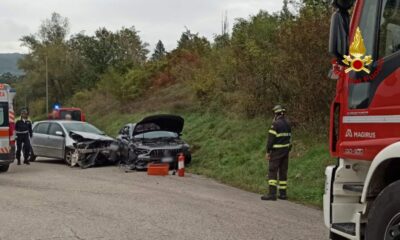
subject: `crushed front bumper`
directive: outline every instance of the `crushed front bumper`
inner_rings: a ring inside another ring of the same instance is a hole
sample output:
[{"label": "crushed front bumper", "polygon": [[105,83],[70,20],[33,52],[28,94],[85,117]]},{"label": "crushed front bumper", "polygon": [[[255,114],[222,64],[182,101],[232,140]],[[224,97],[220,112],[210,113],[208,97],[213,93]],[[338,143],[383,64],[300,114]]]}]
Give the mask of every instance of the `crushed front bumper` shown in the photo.
[{"label": "crushed front bumper", "polygon": [[[117,159],[119,148],[118,144],[115,142],[102,142],[91,141],[87,142],[82,142],[75,144],[75,150],[71,157],[71,166],[79,165],[82,168],[87,168],[100,165],[108,165],[115,164],[118,159]],[[98,147],[90,148],[94,142],[99,144],[104,146],[102,147]]]}]

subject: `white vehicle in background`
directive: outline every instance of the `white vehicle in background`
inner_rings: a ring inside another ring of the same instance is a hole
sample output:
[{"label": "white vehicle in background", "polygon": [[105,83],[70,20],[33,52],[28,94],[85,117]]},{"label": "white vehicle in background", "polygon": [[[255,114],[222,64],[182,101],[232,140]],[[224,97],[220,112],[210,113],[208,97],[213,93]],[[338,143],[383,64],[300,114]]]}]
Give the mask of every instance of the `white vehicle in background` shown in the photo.
[{"label": "white vehicle in background", "polygon": [[13,100],[15,96],[16,91],[7,84],[0,84],[0,172],[7,172],[10,164],[14,161],[15,157],[15,115],[13,107]]}]

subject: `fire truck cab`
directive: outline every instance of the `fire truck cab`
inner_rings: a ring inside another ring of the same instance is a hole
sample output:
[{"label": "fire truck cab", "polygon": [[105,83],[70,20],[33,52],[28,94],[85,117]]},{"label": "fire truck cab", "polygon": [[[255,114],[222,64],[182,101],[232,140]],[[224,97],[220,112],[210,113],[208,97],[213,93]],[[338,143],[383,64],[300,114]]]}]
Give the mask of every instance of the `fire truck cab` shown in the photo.
[{"label": "fire truck cab", "polygon": [[5,84],[0,84],[0,172],[5,172],[9,170],[9,165],[14,161],[15,157],[15,116],[13,108],[13,100],[15,96],[16,92],[9,85]]},{"label": "fire truck cab", "polygon": [[[362,239],[373,240],[400,240],[400,68],[400,0],[334,0],[334,5],[337,10],[332,17],[330,43],[330,53],[336,57],[333,66],[333,73],[331,78],[337,80],[336,95],[331,106],[330,141],[330,149],[331,155],[337,158],[337,165],[327,167],[324,200],[324,221],[330,232],[330,239],[337,240],[345,239],[358,240]],[[353,16],[349,17],[350,7],[353,7]]]}]

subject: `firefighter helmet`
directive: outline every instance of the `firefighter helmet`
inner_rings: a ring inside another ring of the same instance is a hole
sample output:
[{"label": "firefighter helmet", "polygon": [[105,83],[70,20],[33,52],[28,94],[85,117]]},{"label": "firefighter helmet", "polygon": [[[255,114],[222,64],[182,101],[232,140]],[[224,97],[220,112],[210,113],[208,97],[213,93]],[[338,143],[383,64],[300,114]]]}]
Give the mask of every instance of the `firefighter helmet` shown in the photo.
[{"label": "firefighter helmet", "polygon": [[332,0],[332,5],[337,8],[341,9],[346,10],[350,9],[353,5],[354,4],[354,0]]},{"label": "firefighter helmet", "polygon": [[287,111],[286,110],[282,105],[277,105],[273,108],[273,112],[276,114],[281,114]]}]

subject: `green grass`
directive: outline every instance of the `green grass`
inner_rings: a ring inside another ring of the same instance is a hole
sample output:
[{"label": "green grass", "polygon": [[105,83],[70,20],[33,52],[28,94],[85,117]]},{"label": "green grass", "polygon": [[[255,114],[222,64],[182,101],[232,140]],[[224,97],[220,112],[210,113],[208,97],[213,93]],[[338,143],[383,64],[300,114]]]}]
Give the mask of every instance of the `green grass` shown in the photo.
[{"label": "green grass", "polygon": [[[185,127],[183,137],[191,146],[193,154],[193,160],[189,171],[215,179],[223,183],[246,190],[258,193],[264,193],[267,188],[267,163],[265,159],[265,149],[267,132],[271,121],[259,118],[250,120],[227,116],[221,114],[183,113],[181,114],[185,119]],[[288,193],[291,200],[301,203],[318,207],[322,207],[322,199],[324,184],[324,171],[326,166],[333,163],[328,152],[326,137],[295,130],[293,140],[294,145],[289,164],[289,186]],[[116,136],[118,131],[125,123],[138,121],[151,113],[121,114],[102,114],[89,115],[89,120],[112,136]]]}]

